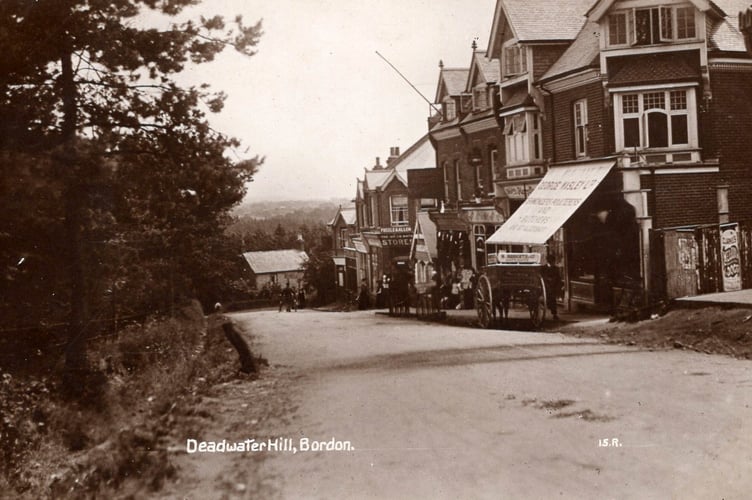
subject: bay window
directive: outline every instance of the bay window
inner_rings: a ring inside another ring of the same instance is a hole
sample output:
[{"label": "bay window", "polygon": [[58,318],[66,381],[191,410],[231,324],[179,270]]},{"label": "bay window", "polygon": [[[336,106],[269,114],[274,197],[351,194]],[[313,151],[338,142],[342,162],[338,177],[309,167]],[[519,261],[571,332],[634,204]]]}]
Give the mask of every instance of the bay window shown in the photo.
[{"label": "bay window", "polygon": [[695,92],[693,87],[683,89],[661,89],[650,91],[617,94],[615,98],[616,142],[617,150],[640,148],[684,148],[697,147]]},{"label": "bay window", "polygon": [[507,163],[509,165],[528,163],[535,160],[540,160],[542,156],[539,116],[534,112],[523,112],[505,117],[505,125],[504,132],[506,149]]},{"label": "bay window", "polygon": [[609,16],[607,25],[609,46],[615,47],[633,45],[637,46],[696,39],[697,35],[694,6],[670,6],[669,5],[645,8],[637,8],[612,12]]}]

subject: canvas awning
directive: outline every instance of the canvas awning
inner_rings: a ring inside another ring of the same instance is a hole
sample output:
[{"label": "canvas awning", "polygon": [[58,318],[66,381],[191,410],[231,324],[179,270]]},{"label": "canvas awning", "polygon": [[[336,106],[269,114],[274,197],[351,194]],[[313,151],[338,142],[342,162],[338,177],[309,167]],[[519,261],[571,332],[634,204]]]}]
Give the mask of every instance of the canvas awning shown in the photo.
[{"label": "canvas awning", "polygon": [[435,224],[430,218],[428,212],[418,212],[416,216],[417,220],[413,241],[410,258],[426,262],[431,262],[438,257],[437,246],[437,229]]},{"label": "canvas awning", "polygon": [[546,243],[549,239],[575,212],[594,191],[605,178],[615,163],[614,159],[602,161],[551,167],[535,189],[525,201],[499,229],[485,241],[489,244],[541,245]]}]

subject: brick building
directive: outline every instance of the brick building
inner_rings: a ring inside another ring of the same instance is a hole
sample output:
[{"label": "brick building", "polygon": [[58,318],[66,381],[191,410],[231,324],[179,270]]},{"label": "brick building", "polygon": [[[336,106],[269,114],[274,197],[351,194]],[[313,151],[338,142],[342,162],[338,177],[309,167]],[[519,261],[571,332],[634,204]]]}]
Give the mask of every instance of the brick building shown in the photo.
[{"label": "brick building", "polygon": [[588,178],[585,172],[601,166],[603,175],[593,191],[575,204],[560,228],[547,227],[535,234],[530,224],[525,238],[506,231],[526,216],[530,221],[535,210],[525,210],[490,240],[499,243],[542,243],[559,255],[567,283],[566,298],[579,303],[610,305],[615,286],[635,281],[652,294],[674,296],[722,289],[722,279],[710,277],[703,283],[702,275],[710,271],[701,269],[720,249],[720,244],[691,231],[700,227],[726,222],[752,223],[752,204],[748,195],[752,182],[748,168],[752,122],[752,60],[739,25],[740,14],[749,4],[738,0],[669,2],[647,0],[623,1],[600,0],[589,9],[575,39],[546,71],[534,79],[534,99],[540,112],[544,156],[550,161],[540,186],[550,188],[549,174],[575,182]]},{"label": "brick building", "polygon": [[358,179],[355,203],[355,230],[350,239],[355,253],[355,264],[358,284],[365,278],[370,290],[374,292],[381,277],[390,271],[391,263],[396,259],[408,260],[417,210],[437,207],[437,199],[428,197],[411,199],[408,190],[408,170],[418,170],[435,167],[434,152],[428,137],[424,136],[400,155],[399,148],[394,147],[390,149],[390,156],[383,165],[378,157],[373,168],[365,169],[363,179]]}]

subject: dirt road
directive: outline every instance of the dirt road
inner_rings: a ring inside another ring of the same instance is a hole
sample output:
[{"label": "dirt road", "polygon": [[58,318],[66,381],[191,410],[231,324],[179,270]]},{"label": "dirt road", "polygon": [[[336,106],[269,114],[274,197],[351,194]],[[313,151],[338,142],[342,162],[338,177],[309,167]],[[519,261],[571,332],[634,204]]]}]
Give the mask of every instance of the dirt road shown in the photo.
[{"label": "dirt road", "polygon": [[[270,451],[239,454],[194,453],[184,457],[193,464],[193,481],[167,495],[199,497],[359,498],[748,498],[752,489],[752,368],[751,362],[680,351],[650,351],[547,333],[487,331],[394,319],[369,312],[337,313],[302,311],[295,313],[259,312],[235,315],[234,319],[254,337],[255,348],[273,364],[272,379],[253,383],[267,384],[276,418],[264,418],[264,408],[248,409],[242,395],[251,382],[232,383],[215,403],[219,415],[210,435],[196,437],[203,440],[288,439],[299,451]],[[301,438],[335,444],[348,451],[301,451]]]}]

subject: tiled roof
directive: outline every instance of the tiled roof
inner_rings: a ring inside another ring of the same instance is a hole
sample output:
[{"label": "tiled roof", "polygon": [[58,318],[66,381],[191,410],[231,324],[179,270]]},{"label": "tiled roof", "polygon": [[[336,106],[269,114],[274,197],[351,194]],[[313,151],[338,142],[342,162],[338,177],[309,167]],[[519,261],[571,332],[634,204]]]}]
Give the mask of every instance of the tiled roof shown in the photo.
[{"label": "tiled roof", "polygon": [[368,190],[374,190],[382,186],[382,185],[392,173],[392,169],[385,169],[379,170],[373,171],[375,170],[366,171],[365,176],[365,185]]},{"label": "tiled roof", "polygon": [[694,67],[683,58],[670,53],[643,55],[638,62],[624,65],[621,69],[615,70],[613,75],[609,75],[609,86],[613,86],[640,83],[657,83],[696,79],[700,77],[699,68]]},{"label": "tiled roof", "polygon": [[338,218],[339,218],[341,215],[346,225],[354,225],[356,221],[356,213],[355,208],[347,208],[343,209],[340,207],[334,217],[331,221],[327,223],[328,226],[332,226],[336,224]]},{"label": "tiled roof", "polygon": [[727,18],[713,25],[710,29],[710,42],[707,48],[712,49],[721,50],[727,52],[743,52],[747,50],[744,40],[744,36],[739,31],[736,26],[739,24],[737,17],[734,23],[731,22],[731,18]]},{"label": "tiled roof", "polygon": [[484,80],[488,83],[500,81],[500,63],[499,59],[490,59],[484,55],[484,51],[481,53],[477,54],[477,61]]},{"label": "tiled roof", "polygon": [[407,181],[407,176],[406,171],[409,169],[435,168],[436,164],[435,150],[429,139],[428,133],[417,141],[393,162],[392,165],[401,175],[403,180]]},{"label": "tiled roof", "polygon": [[540,80],[544,80],[590,66],[592,64],[598,60],[600,50],[599,43],[599,25],[594,22],[587,22],[582,28],[577,37],[564,53],[548,70]]},{"label": "tiled roof", "polygon": [[503,0],[502,7],[519,41],[558,40],[572,40],[576,37],[585,21],[585,14],[596,0]]},{"label": "tiled roof", "polygon": [[304,251],[294,250],[276,250],[274,251],[246,252],[243,256],[255,274],[264,274],[291,271],[298,271],[303,269],[304,263],[308,260],[308,256]]},{"label": "tiled roof", "polygon": [[502,103],[501,112],[525,105],[534,105],[534,101],[528,92],[527,87],[528,86],[524,86],[519,89],[515,91],[511,97]]},{"label": "tiled roof", "polygon": [[346,209],[341,209],[340,212],[344,220],[347,225],[354,225],[356,222],[356,212],[355,208],[348,208]]},{"label": "tiled roof", "polygon": [[461,69],[443,68],[440,77],[444,84],[447,94],[451,96],[457,96],[463,93],[465,88],[469,72],[469,69]]}]

